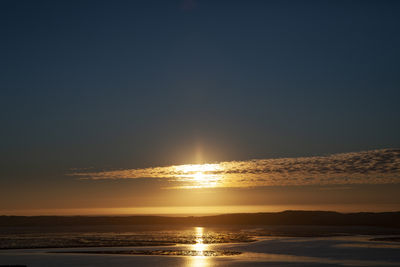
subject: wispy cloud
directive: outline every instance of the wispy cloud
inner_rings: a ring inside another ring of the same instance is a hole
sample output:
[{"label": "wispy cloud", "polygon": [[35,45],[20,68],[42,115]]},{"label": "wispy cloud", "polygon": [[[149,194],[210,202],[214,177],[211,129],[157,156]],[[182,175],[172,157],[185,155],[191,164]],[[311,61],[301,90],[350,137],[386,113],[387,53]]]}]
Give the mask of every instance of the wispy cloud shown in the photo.
[{"label": "wispy cloud", "polygon": [[130,169],[92,172],[82,171],[69,174],[83,179],[123,179],[154,178],[165,179],[178,183],[178,187],[185,188],[208,187],[246,187],[269,186],[304,185],[327,185],[350,184],[377,184],[400,183],[400,149],[384,149],[359,152],[335,154],[326,156],[310,157],[263,159],[257,159],[245,161],[234,161],[211,164],[193,165],[179,165],[138,169]]}]

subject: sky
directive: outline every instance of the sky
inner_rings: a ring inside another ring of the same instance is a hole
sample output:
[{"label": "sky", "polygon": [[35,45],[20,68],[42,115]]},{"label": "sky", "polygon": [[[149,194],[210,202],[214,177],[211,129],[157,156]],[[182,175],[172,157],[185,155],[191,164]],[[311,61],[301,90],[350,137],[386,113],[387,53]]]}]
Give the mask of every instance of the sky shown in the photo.
[{"label": "sky", "polygon": [[400,109],[398,103],[400,96],[400,22],[398,1],[211,1],[204,0],[164,1],[13,1],[0,1],[0,210],[3,214],[143,213],[200,213],[228,211],[262,211],[296,208],[311,208],[341,210],[400,210],[399,188]]}]

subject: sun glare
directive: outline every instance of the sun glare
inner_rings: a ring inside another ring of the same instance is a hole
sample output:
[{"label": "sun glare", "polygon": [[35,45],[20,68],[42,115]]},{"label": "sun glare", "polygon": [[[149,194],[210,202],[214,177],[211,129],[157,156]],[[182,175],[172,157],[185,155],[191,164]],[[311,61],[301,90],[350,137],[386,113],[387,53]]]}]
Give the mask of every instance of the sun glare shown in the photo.
[{"label": "sun glare", "polygon": [[184,181],[189,183],[189,185],[183,187],[185,188],[205,188],[218,187],[221,179],[220,175],[215,174],[215,172],[219,171],[223,168],[218,164],[191,164],[187,165],[173,166],[178,177],[182,178]]},{"label": "sun glare", "polygon": [[175,166],[175,169],[180,172],[188,173],[205,172],[210,172],[220,170],[221,168],[219,164],[186,164],[188,165],[183,165]]},{"label": "sun glare", "polygon": [[204,267],[209,266],[207,257],[203,253],[208,249],[208,245],[204,243],[204,238],[203,240],[204,234],[204,228],[202,227],[196,227],[194,228],[195,232],[195,240],[196,244],[192,245],[192,249],[196,254],[196,256],[190,257],[191,261],[189,265],[189,266],[194,267]]},{"label": "sun glare", "polygon": [[199,256],[204,256],[204,252],[207,246],[207,245],[202,242],[204,242],[203,237],[204,228],[202,227],[195,227],[195,238],[196,236],[195,242],[196,242],[193,246],[193,250],[197,252]]},{"label": "sun glare", "polygon": [[193,177],[196,182],[204,182],[207,177],[203,172],[198,172],[194,174],[193,173]]}]

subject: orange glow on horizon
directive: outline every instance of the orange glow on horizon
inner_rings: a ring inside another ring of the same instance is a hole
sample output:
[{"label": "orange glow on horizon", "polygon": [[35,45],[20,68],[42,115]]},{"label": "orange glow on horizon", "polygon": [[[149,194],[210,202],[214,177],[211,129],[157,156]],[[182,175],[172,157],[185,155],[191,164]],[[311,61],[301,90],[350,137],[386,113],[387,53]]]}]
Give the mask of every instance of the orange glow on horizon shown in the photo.
[{"label": "orange glow on horizon", "polygon": [[233,213],[245,213],[268,212],[280,212],[286,210],[326,210],[342,212],[358,212],[362,211],[371,212],[383,212],[381,211],[391,212],[400,210],[398,204],[340,204],[334,205],[322,204],[320,205],[232,205],[200,206],[155,206],[100,208],[79,208],[57,209],[28,209],[0,210],[0,214],[5,215],[35,216],[38,215],[59,215],[63,216],[76,215],[153,215],[176,216],[194,216],[211,215]]}]

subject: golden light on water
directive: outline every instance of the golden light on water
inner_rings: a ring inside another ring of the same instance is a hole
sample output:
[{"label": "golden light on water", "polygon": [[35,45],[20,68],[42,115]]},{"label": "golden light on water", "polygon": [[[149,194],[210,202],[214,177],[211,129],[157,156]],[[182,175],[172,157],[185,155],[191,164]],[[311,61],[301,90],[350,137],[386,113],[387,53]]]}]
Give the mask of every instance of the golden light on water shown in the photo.
[{"label": "golden light on water", "polygon": [[195,227],[195,237],[196,237],[195,241],[196,243],[194,244],[192,249],[197,252],[198,255],[200,256],[204,256],[204,251],[206,250],[207,246],[208,245],[204,244],[203,236],[204,228],[202,227]]},{"label": "golden light on water", "polygon": [[209,265],[208,262],[208,257],[204,255],[204,252],[208,249],[208,245],[204,243],[204,228],[202,227],[195,227],[195,242],[196,242],[192,247],[191,249],[196,252],[196,256],[191,257],[189,266],[194,267],[204,267]]}]

